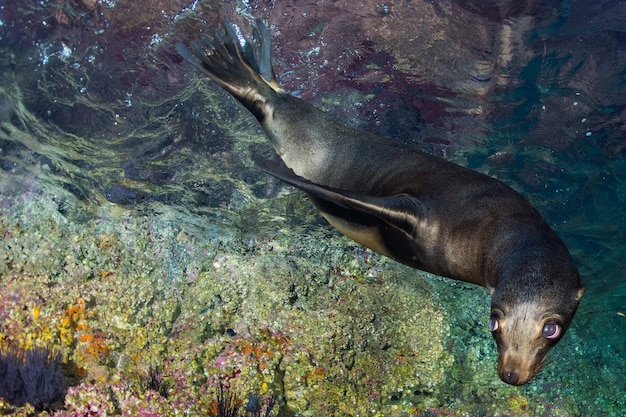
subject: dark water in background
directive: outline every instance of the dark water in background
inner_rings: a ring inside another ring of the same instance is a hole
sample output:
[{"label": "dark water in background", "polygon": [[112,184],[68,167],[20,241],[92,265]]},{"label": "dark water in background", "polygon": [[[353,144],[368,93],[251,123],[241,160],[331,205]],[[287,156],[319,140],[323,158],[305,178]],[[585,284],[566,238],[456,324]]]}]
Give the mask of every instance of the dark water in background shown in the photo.
[{"label": "dark water in background", "polygon": [[195,72],[176,55],[172,43],[193,38],[203,19],[212,27],[224,16],[241,22],[250,15],[268,19],[274,34],[275,69],[284,87],[312,103],[362,127],[410,143],[500,179],[525,194],[564,239],[575,258],[588,288],[572,328],[579,337],[611,356],[611,363],[597,363],[624,375],[626,352],[626,15],[626,3],[619,1],[471,2],[467,1],[360,3],[356,5],[314,2],[233,2],[223,6],[219,2],[147,1],[36,3],[0,0],[0,176],[21,179],[23,186],[53,190],[58,186],[93,205],[113,203],[135,207],[158,201],[225,224],[224,201],[236,213],[238,189],[247,188],[254,197],[265,197],[274,193],[248,159],[252,150],[267,149],[252,119],[215,86],[197,80]]}]

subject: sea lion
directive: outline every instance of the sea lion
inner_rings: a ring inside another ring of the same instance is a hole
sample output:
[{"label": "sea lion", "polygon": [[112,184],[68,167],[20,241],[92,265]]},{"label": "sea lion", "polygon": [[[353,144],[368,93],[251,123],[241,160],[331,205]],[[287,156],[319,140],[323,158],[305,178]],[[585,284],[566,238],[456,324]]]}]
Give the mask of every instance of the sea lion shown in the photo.
[{"label": "sea lion", "polygon": [[180,43],[175,46],[181,55],[227,91],[256,117],[280,158],[277,163],[257,156],[254,161],[268,173],[306,192],[322,215],[342,233],[368,248],[417,269],[486,287],[491,295],[491,315],[489,326],[498,347],[498,373],[503,382],[515,385],[525,384],[540,370],[548,352],[562,337],[572,320],[584,290],[577,270],[565,245],[528,201],[510,187],[490,177],[425,153],[416,148],[357,129],[342,122],[284,91],[276,81],[270,59],[269,31],[260,20],[253,28],[253,41],[243,38],[241,43],[234,27],[225,22],[223,34],[217,30],[188,47]]}]

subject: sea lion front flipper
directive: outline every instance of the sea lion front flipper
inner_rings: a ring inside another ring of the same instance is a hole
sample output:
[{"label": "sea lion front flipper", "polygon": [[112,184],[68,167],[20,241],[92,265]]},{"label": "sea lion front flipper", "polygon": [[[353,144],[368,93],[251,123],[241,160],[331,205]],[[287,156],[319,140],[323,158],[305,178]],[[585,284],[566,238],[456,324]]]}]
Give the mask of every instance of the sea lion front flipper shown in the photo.
[{"label": "sea lion front flipper", "polygon": [[406,194],[384,197],[372,196],[325,186],[311,182],[297,175],[281,161],[271,161],[255,153],[253,157],[254,163],[266,172],[282,181],[300,189],[318,199],[324,200],[342,207],[358,211],[373,216],[405,233],[412,239],[416,238],[418,225],[424,214],[424,205],[416,197]]}]

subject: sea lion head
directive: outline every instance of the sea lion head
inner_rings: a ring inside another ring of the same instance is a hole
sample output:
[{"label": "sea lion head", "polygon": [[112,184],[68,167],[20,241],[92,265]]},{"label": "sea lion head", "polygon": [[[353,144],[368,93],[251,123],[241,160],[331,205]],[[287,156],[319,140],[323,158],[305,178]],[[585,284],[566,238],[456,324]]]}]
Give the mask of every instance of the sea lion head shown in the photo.
[{"label": "sea lion head", "polygon": [[489,328],[497,344],[498,352],[498,373],[501,380],[512,385],[523,385],[530,381],[539,371],[545,362],[548,353],[561,339],[571,323],[585,289],[573,264],[568,264],[566,269],[555,268],[553,264],[548,268],[523,267],[515,273],[516,279],[507,280],[493,288],[489,288],[492,295],[491,314]]}]

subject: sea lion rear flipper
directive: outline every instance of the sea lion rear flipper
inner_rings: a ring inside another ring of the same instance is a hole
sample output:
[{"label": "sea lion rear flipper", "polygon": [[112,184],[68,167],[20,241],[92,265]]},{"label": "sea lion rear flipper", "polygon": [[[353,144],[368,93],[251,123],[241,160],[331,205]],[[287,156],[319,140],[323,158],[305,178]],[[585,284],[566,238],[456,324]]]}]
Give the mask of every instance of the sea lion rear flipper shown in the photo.
[{"label": "sea lion rear flipper", "polygon": [[267,115],[267,103],[278,93],[285,93],[277,82],[271,64],[270,35],[268,29],[258,18],[255,22],[253,39],[244,38],[243,46],[240,41],[236,29],[228,22],[223,23],[224,33],[214,30],[211,35],[202,35],[199,40],[193,42],[188,46],[180,42],[176,43],[175,47],[179,54],[195,67],[206,74],[246,107],[262,123]]},{"label": "sea lion rear flipper", "polygon": [[373,216],[415,238],[417,226],[424,213],[424,206],[416,197],[406,194],[384,197],[372,196],[355,192],[333,188],[311,182],[297,175],[281,161],[271,161],[255,153],[253,160],[261,169],[284,182],[300,189],[318,199],[324,200],[342,207],[358,211]]}]

